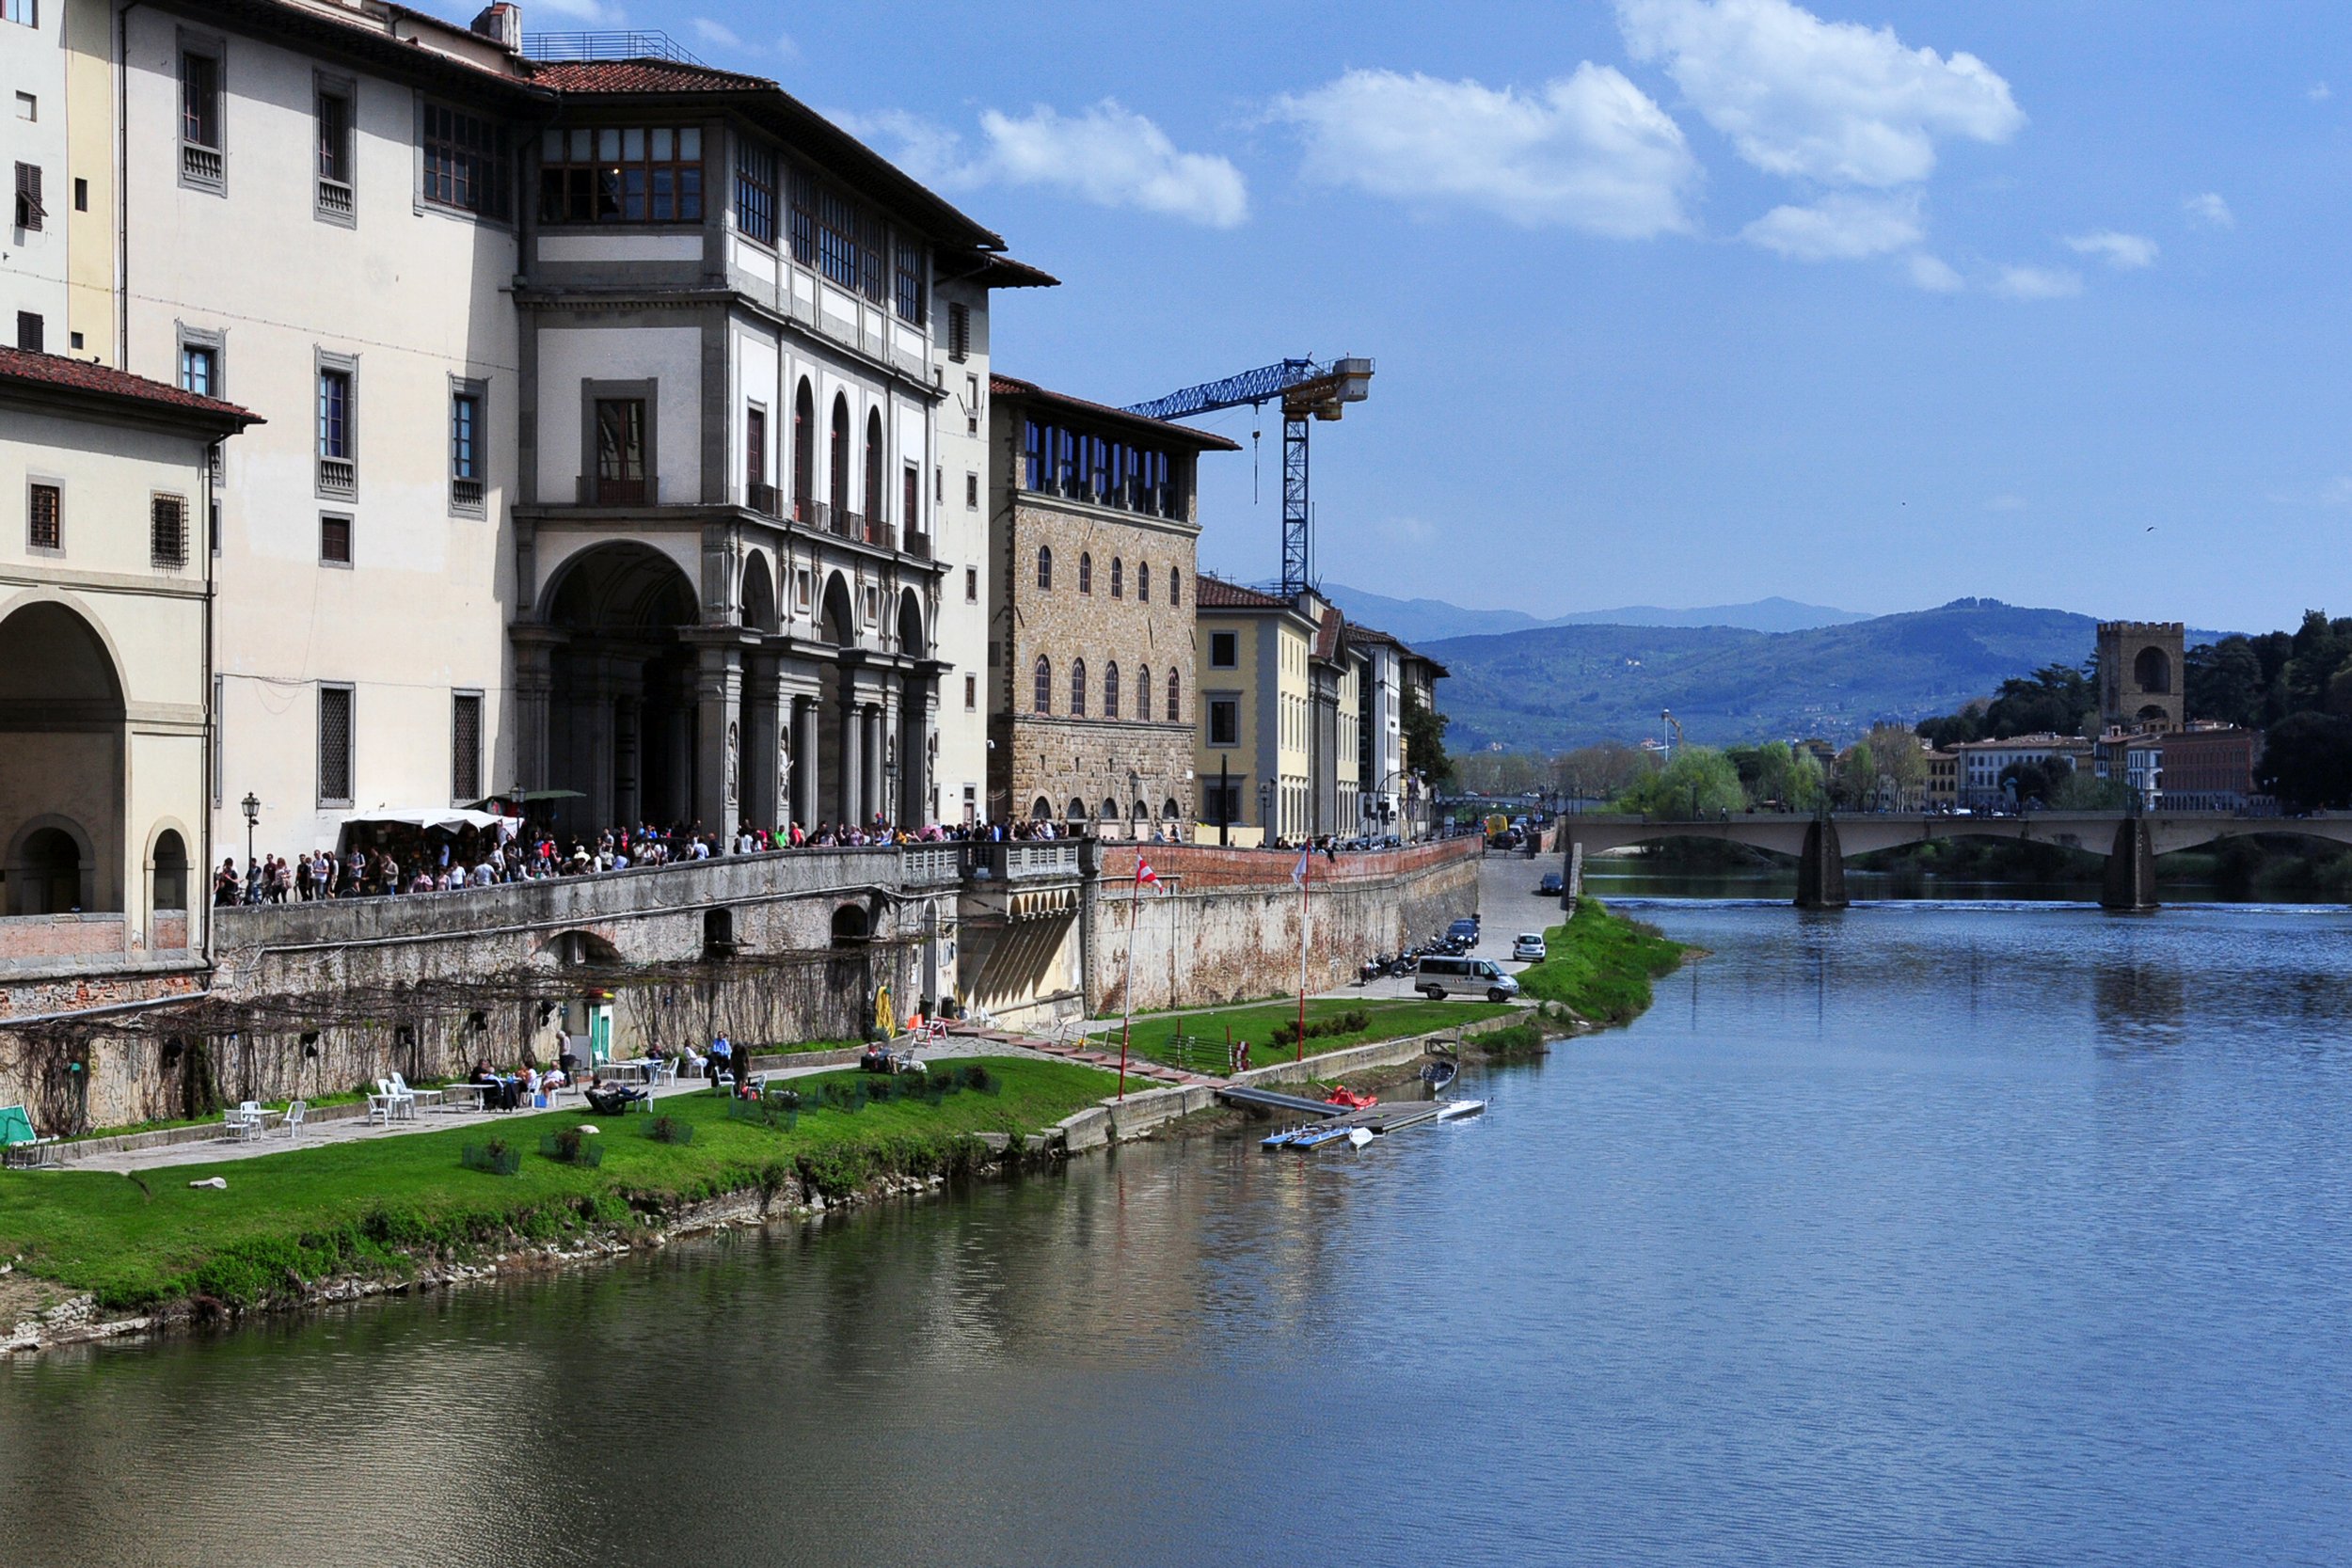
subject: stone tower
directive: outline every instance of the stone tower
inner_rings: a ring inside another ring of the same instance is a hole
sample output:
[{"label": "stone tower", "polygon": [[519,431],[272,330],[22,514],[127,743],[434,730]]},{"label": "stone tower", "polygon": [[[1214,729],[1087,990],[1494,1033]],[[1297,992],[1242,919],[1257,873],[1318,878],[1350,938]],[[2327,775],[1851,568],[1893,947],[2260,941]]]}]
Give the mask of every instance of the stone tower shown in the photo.
[{"label": "stone tower", "polygon": [[2184,679],[2185,626],[2183,623],[2101,622],[2096,629],[2101,729],[2177,731],[2185,726]]}]

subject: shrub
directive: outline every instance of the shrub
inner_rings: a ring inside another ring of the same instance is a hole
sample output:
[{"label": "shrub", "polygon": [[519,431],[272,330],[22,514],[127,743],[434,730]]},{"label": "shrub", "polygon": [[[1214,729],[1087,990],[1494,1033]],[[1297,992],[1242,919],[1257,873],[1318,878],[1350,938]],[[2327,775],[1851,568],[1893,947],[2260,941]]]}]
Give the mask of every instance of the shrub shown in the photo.
[{"label": "shrub", "polygon": [[[1353,1008],[1327,1017],[1308,1021],[1307,1038],[1331,1037],[1366,1032],[1373,1024],[1368,1011]],[[1271,1044],[1276,1047],[1295,1046],[1299,1038],[1295,1023],[1277,1024],[1271,1033]]]},{"label": "shrub", "polygon": [[683,1146],[691,1144],[694,1131],[691,1123],[667,1114],[652,1117],[644,1134],[653,1141],[672,1145]]},{"label": "shrub", "polygon": [[562,1163],[590,1168],[600,1167],[603,1151],[600,1145],[577,1128],[567,1128],[540,1138],[539,1149],[542,1156]]},{"label": "shrub", "polygon": [[501,1138],[495,1138],[485,1144],[461,1146],[461,1166],[495,1175],[516,1175],[520,1169],[521,1150]]}]

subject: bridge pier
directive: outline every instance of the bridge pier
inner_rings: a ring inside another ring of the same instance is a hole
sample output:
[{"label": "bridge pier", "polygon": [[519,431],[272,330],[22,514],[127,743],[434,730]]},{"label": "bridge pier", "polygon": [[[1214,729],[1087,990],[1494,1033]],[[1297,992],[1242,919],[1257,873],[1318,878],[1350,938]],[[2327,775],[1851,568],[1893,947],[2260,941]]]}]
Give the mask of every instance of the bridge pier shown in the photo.
[{"label": "bridge pier", "polygon": [[1825,817],[1818,817],[1806,826],[1798,871],[1798,890],[1794,907],[1802,909],[1844,909],[1849,904],[1844,882],[1842,855],[1836,823]]},{"label": "bridge pier", "polygon": [[2112,849],[2106,861],[2101,902],[2103,909],[2123,911],[2142,911],[2159,909],[2153,863],[2153,836],[2146,818],[2133,815],[2119,822]]}]

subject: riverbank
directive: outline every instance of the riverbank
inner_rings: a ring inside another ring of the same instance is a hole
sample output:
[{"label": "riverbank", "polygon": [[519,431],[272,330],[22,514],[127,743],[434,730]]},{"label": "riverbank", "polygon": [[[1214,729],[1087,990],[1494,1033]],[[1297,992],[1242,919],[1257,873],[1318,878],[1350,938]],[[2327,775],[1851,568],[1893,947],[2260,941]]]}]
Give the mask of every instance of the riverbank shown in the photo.
[{"label": "riverbank", "polygon": [[1598,1024],[1624,1024],[1651,1006],[1654,980],[1664,977],[1701,951],[1665,938],[1657,927],[1612,912],[1601,900],[1589,895],[1580,898],[1569,920],[1546,931],[1547,958],[1518,974],[1523,997],[1565,1010],[1579,1021]]},{"label": "riverbank", "polygon": [[[989,1086],[862,1105],[818,1104],[828,1085],[857,1085],[855,1072],[818,1074],[796,1083],[805,1106],[787,1128],[732,1118],[724,1099],[688,1094],[662,1100],[659,1114],[606,1118],[576,1109],[516,1117],[498,1124],[118,1175],[86,1170],[12,1172],[0,1184],[0,1253],[10,1268],[4,1304],[33,1313],[29,1329],[16,1313],[0,1314],[0,1340],[48,1343],[310,1305],[626,1250],[716,1225],[804,1213],[993,1170],[1020,1157],[1025,1140],[1112,1092],[1110,1075],[1079,1065],[1006,1057],[956,1066],[984,1066]],[[541,1140],[591,1126],[594,1164],[551,1157]],[[512,1175],[466,1168],[466,1149],[503,1144]]]}]

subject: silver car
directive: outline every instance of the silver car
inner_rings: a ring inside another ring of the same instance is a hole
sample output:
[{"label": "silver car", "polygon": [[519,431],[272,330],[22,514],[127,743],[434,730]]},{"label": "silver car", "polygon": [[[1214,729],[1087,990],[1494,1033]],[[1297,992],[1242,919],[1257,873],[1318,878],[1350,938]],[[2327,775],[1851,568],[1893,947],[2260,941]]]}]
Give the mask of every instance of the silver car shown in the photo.
[{"label": "silver car", "polygon": [[1511,954],[1512,959],[1519,961],[1539,962],[1547,959],[1548,952],[1545,938],[1539,933],[1520,933],[1515,939]]}]

